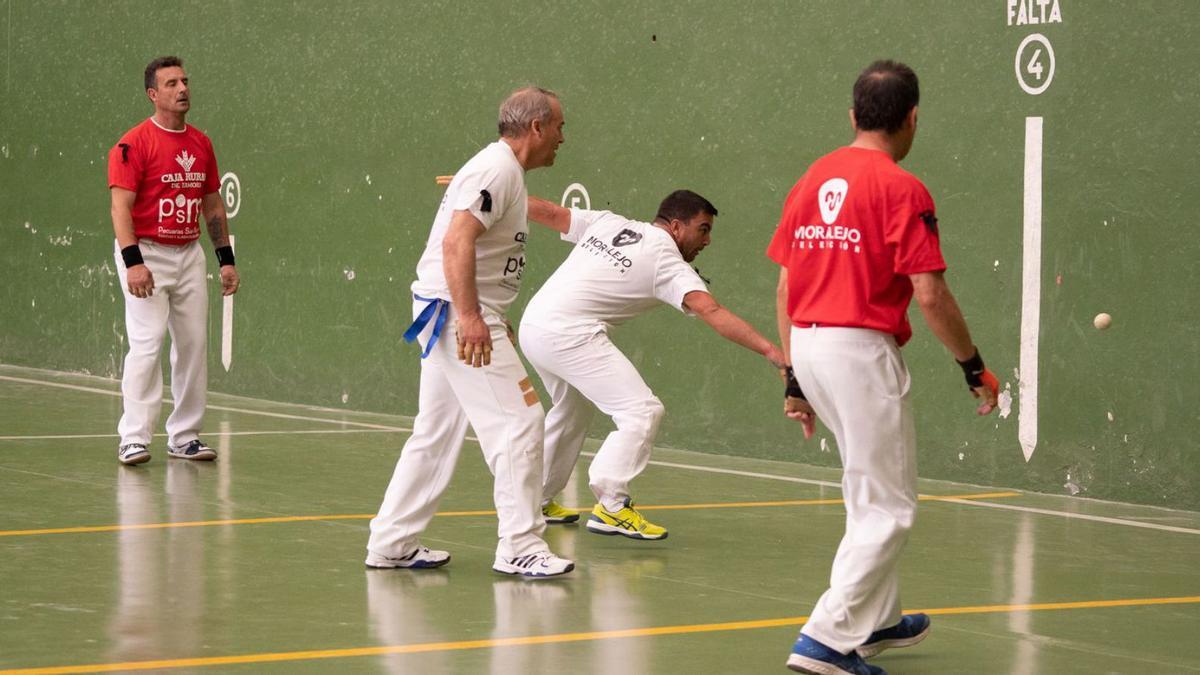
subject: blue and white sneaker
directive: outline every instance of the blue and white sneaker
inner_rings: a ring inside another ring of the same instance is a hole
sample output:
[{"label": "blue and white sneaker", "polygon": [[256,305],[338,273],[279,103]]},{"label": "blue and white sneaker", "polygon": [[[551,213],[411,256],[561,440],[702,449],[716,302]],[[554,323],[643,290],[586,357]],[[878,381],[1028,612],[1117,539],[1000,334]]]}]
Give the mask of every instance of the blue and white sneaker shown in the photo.
[{"label": "blue and white sneaker", "polygon": [[418,546],[409,554],[399,557],[391,557],[382,555],[369,551],[365,561],[366,567],[376,569],[391,569],[396,568],[419,569],[428,569],[440,567],[448,563],[451,557],[447,551],[433,550],[423,546]]},{"label": "blue and white sneaker", "polygon": [[151,456],[146,445],[139,443],[131,443],[119,446],[118,453],[118,459],[121,464],[126,465],[134,465],[146,462],[150,460]]},{"label": "blue and white sneaker", "polygon": [[560,558],[549,551],[542,551],[536,553],[510,558],[496,557],[493,567],[494,571],[506,574],[522,576],[528,578],[546,578],[559,576],[571,572],[574,568],[574,561]]},{"label": "blue and white sneaker", "polygon": [[786,666],[793,671],[813,675],[887,675],[884,670],[865,661],[855,652],[843,654],[802,633],[794,645]]},{"label": "blue and white sneaker", "polygon": [[168,443],[167,448],[169,456],[177,458],[204,461],[210,461],[216,459],[217,455],[216,451],[206,445],[198,439],[196,439],[179,448]]},{"label": "blue and white sneaker", "polygon": [[918,644],[929,634],[932,622],[926,614],[918,613],[903,616],[900,622],[892,627],[874,632],[866,642],[857,648],[857,653],[864,658],[870,658],[889,648],[909,647]]}]

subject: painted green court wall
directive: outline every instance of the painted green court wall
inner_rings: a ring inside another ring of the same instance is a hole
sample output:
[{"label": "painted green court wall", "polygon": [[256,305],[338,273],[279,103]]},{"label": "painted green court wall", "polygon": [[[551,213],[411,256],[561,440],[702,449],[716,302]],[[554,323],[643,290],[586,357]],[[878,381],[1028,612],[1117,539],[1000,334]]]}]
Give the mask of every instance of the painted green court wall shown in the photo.
[{"label": "painted green court wall", "polygon": [[[775,267],[763,256],[785,195],[809,162],[850,139],[847,110],[855,74],[876,57],[909,62],[921,77],[920,132],[905,166],[924,180],[937,202],[949,277],[982,352],[1011,399],[1006,415],[977,419],[957,366],[912,311],[917,333],[905,354],[914,378],[922,476],[1200,509],[1196,382],[1200,380],[1200,250],[1192,227],[1200,211],[1197,123],[1200,4],[1185,0],[1139,3],[1092,0],[677,2],[286,2],[274,0],[168,4],[0,0],[0,269],[0,362],[117,377],[123,355],[123,301],[114,271],[105,154],[123,132],[150,114],[140,74],[151,57],[172,53],[184,57],[194,92],[189,121],[213,137],[222,172],[235,173],[241,190],[227,189],[243,287],[234,300],[231,368],[221,366],[222,305],[214,289],[209,333],[211,389],[255,397],[409,415],[416,413],[418,353],[399,339],[411,318],[407,290],[441,192],[433,176],[451,173],[495,134],[495,107],[511,88],[533,82],[559,91],[567,114],[566,141],[555,166],[529,174],[530,192],[559,201],[570,184],[583,185],[593,206],[648,220],[667,191],[686,186],[710,198],[720,210],[713,244],[697,262],[716,298],[765,331],[772,331]],[[781,417],[779,382],[762,359],[720,339],[701,323],[664,307],[616,331],[615,338],[668,408],[658,443],[710,452],[834,464],[832,438],[801,443],[798,428]],[[569,251],[554,235],[536,229],[529,248],[524,291],[512,318]],[[1100,332],[1091,323],[1101,311],[1113,315],[1112,328]]]}]

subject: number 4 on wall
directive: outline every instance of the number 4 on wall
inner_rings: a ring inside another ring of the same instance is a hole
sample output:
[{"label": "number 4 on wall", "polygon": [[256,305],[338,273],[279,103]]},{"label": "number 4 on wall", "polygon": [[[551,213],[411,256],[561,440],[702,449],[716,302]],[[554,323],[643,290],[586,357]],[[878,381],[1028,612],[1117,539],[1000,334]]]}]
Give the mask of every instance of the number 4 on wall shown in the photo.
[{"label": "number 4 on wall", "polygon": [[1016,76],[1019,84],[1026,93],[1033,95],[1039,95],[1047,89],[1053,79],[1055,71],[1055,58],[1053,50],[1047,38],[1040,34],[1033,34],[1026,37],[1020,44],[1017,50],[1015,61]]}]

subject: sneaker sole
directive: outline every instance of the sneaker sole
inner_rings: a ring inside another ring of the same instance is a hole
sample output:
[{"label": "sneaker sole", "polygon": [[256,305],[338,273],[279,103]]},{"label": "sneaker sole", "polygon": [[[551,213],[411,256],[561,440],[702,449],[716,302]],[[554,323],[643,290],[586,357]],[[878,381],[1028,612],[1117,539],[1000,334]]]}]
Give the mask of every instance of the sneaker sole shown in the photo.
[{"label": "sneaker sole", "polygon": [[493,571],[503,574],[513,576],[517,576],[530,579],[542,579],[559,577],[568,573],[574,570],[575,565],[571,562],[565,569],[560,572],[550,573],[533,573],[516,568],[508,570],[493,566]]},{"label": "sneaker sole", "polygon": [[168,456],[173,458],[197,461],[211,461],[216,459],[217,453],[211,450],[207,452],[201,452],[191,455],[178,454],[168,451]]},{"label": "sneaker sole", "polygon": [[150,452],[144,452],[128,458],[117,458],[122,465],[130,466],[144,463],[150,461],[151,457]]},{"label": "sneaker sole", "polygon": [[789,657],[786,664],[789,669],[796,672],[812,675],[854,675],[854,674],[827,662],[819,660],[793,653]]},{"label": "sneaker sole", "polygon": [[364,563],[366,568],[371,569],[432,569],[444,566],[450,562],[450,557],[442,561],[423,561],[409,565],[389,565],[385,564],[381,565],[368,562]]},{"label": "sneaker sole", "polygon": [[617,526],[614,526],[594,520],[589,520],[586,525],[587,530],[594,533],[609,536],[618,535],[637,540],[655,541],[667,539],[669,532],[665,532],[659,536],[648,536],[642,533],[628,530]]},{"label": "sneaker sole", "polygon": [[569,524],[578,522],[579,518],[578,514],[573,516],[557,517],[552,518],[548,516],[544,516],[546,524]]},{"label": "sneaker sole", "polygon": [[873,657],[886,650],[892,648],[900,648],[913,646],[921,642],[927,637],[931,630],[931,623],[920,633],[914,636],[907,638],[887,640],[881,640],[872,644],[859,646],[856,650],[861,658],[866,658]]}]

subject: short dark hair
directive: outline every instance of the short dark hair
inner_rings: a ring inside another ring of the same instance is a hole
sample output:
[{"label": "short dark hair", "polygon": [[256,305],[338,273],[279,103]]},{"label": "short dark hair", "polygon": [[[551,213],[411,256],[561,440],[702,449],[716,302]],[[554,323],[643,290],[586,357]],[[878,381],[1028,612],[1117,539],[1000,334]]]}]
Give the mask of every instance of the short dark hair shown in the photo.
[{"label": "short dark hair", "polygon": [[171,67],[183,67],[183,61],[179,57],[173,56],[163,56],[155,59],[150,62],[145,69],[144,78],[145,89],[157,89],[157,84],[156,74],[159,69]]},{"label": "short dark hair", "polygon": [[660,204],[655,220],[660,220],[667,222],[676,219],[683,221],[687,221],[702,212],[716,217],[718,212],[711,202],[694,192],[684,189],[680,189],[669,194]]},{"label": "short dark hair", "polygon": [[891,134],[899,131],[909,113],[919,102],[919,83],[915,72],[905,64],[890,60],[881,60],[873,63],[860,74],[853,88],[853,105],[856,125],[859,130],[866,131],[881,130]]}]

